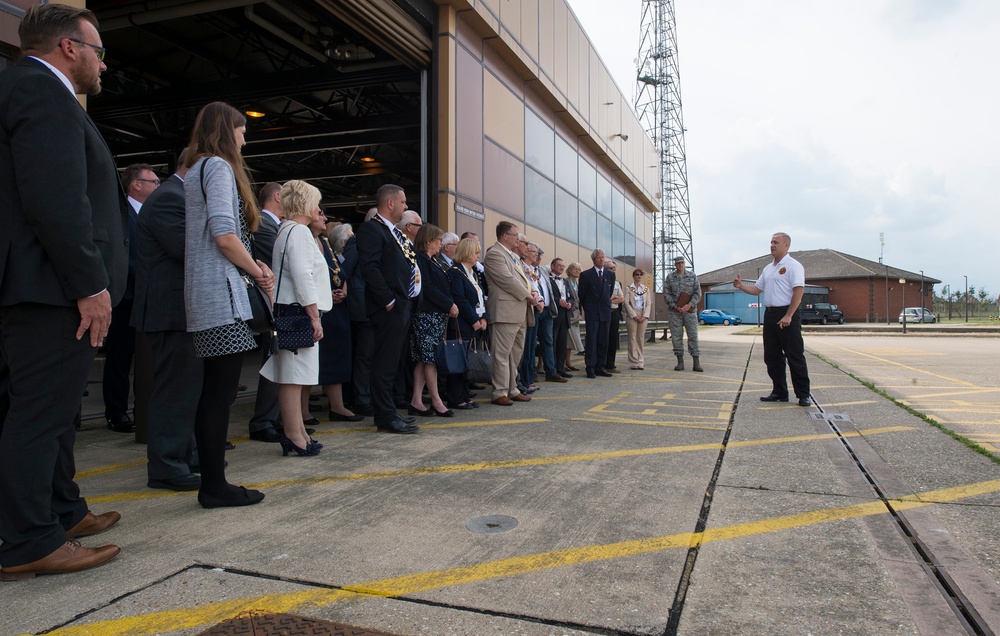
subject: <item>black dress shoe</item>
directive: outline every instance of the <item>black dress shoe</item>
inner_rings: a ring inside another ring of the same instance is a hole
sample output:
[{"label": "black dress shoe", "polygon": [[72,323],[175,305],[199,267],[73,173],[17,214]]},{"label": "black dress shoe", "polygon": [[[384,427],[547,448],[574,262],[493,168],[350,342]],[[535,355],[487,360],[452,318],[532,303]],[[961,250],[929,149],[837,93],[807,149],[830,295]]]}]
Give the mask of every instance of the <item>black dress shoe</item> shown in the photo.
[{"label": "black dress shoe", "polygon": [[130,433],[135,431],[135,424],[125,413],[118,416],[111,416],[107,417],[107,426],[111,431],[126,433]]},{"label": "black dress shoe", "polygon": [[557,375],[546,376],[545,379],[546,382],[552,382],[565,383],[569,381],[560,375],[556,374]]},{"label": "black dress shoe", "polygon": [[230,486],[229,491],[222,495],[218,495],[200,492],[199,491],[198,498],[199,503],[205,508],[234,507],[252,505],[258,503],[264,499],[264,493],[256,490],[249,490],[241,486]]},{"label": "black dress shoe", "polygon": [[413,424],[416,420],[416,418],[411,416],[398,416],[398,419],[402,421],[403,423],[408,424]]},{"label": "black dress shoe", "polygon": [[235,445],[228,441],[226,441],[225,444],[225,450],[231,450],[235,449]]},{"label": "black dress shoe", "polygon": [[612,377],[614,376],[610,373],[606,371],[602,370],[598,371],[594,371],[596,375],[602,377]]},{"label": "black dress shoe", "polygon": [[249,432],[249,438],[256,441],[272,443],[278,443],[283,437],[273,428],[268,428],[255,431]]},{"label": "black dress shoe", "polygon": [[413,434],[419,432],[419,427],[413,424],[407,424],[401,419],[397,419],[385,424],[377,424],[377,430],[384,432],[400,434]]},{"label": "black dress shoe", "polygon": [[760,397],[760,401],[765,402],[788,402],[788,396],[781,396],[773,393],[766,396]]},{"label": "black dress shoe", "polygon": [[485,386],[477,383],[469,383],[469,388],[476,391],[483,390],[486,388]]},{"label": "black dress shoe", "polygon": [[592,369],[588,369],[586,372],[586,377],[589,378],[594,379],[597,377],[595,373]]},{"label": "black dress shoe", "polygon": [[189,474],[187,475],[164,479],[149,479],[146,485],[150,488],[159,489],[164,489],[176,491],[190,491],[200,488],[201,482],[201,478],[197,475]]},{"label": "black dress shoe", "polygon": [[349,416],[330,411],[329,414],[329,421],[350,422],[355,422],[363,420],[364,416],[357,414]]},{"label": "black dress shoe", "polygon": [[812,406],[812,404],[809,398],[798,398],[798,405],[801,407],[808,407]]},{"label": "black dress shoe", "polygon": [[557,372],[560,377],[568,379],[573,378],[573,375],[569,373],[565,372]]},{"label": "black dress shoe", "polygon": [[[315,417],[311,417],[311,418],[304,420],[304,424],[306,427],[319,425],[320,423],[319,419]],[[310,434],[313,432],[306,431]]]}]

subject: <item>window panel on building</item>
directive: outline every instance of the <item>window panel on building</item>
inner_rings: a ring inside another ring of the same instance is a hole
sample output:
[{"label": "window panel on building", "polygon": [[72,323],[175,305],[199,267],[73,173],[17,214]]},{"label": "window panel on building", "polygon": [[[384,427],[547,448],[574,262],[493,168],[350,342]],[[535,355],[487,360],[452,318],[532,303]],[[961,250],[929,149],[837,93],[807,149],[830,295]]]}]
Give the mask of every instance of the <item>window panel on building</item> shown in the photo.
[{"label": "window panel on building", "polygon": [[554,141],[555,136],[554,131],[533,112],[529,108],[525,108],[525,160],[527,164],[533,167],[550,179],[555,178],[554,163],[555,158]]},{"label": "window panel on building", "polygon": [[579,198],[581,202],[593,209],[596,209],[596,169],[582,157],[580,157],[578,162],[579,166]]},{"label": "window panel on building", "polygon": [[555,179],[557,184],[573,195],[577,195],[577,184],[578,156],[576,151],[559,136],[555,135]]},{"label": "window panel on building", "polygon": [[613,242],[613,225],[610,219],[604,217],[599,215],[597,218],[597,247],[604,250],[608,256],[612,256],[614,247]]},{"label": "window panel on building", "polygon": [[554,222],[555,210],[554,193],[555,187],[553,183],[529,167],[525,167],[525,222],[539,229],[549,233],[554,233]]},{"label": "window panel on building", "polygon": [[593,250],[598,246],[597,241],[597,222],[598,216],[595,210],[586,205],[581,202],[579,206],[579,224],[578,228],[579,232],[579,245],[588,250]]},{"label": "window panel on building", "polygon": [[557,236],[576,244],[579,239],[578,204],[577,199],[570,194],[558,187],[555,190],[556,216],[555,227]]},{"label": "window panel on building", "polygon": [[636,232],[636,219],[637,209],[635,205],[632,201],[626,200],[625,205],[625,231],[634,235]]},{"label": "window panel on building", "polygon": [[624,258],[626,254],[625,237],[625,230],[621,227],[614,224],[612,232],[613,237],[612,250],[613,258],[618,259]]},{"label": "window panel on building", "polygon": [[616,187],[612,187],[612,219],[615,224],[623,228],[625,227],[625,201],[624,196],[620,190]]},{"label": "window panel on building", "polygon": [[597,212],[606,218],[611,219],[612,213],[612,188],[610,182],[599,173],[597,176]]},{"label": "window panel on building", "polygon": [[626,233],[625,238],[625,246],[623,254],[623,260],[633,267],[636,267],[638,248],[636,238],[633,234]]}]

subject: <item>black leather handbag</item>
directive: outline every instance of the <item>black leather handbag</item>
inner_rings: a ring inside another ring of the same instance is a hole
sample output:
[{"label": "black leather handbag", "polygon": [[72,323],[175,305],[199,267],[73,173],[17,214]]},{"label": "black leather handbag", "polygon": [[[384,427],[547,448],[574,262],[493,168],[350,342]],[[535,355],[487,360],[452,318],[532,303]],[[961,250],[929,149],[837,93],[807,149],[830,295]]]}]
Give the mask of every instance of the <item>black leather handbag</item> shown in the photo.
[{"label": "black leather handbag", "polygon": [[[436,365],[439,373],[446,375],[464,374],[467,368],[466,351],[465,345],[460,335],[458,340],[446,340],[447,328],[446,322],[445,330],[440,341],[437,342],[435,350]],[[456,331],[458,327],[456,323]]]},{"label": "black leather handbag", "polygon": [[[274,307],[274,330],[272,335],[278,349],[290,350],[297,354],[298,349],[314,347],[312,320],[299,303],[282,304],[275,302]],[[279,293],[288,240],[292,228],[289,228],[286,234],[285,248],[284,248],[275,291],[275,298],[279,298]]]}]

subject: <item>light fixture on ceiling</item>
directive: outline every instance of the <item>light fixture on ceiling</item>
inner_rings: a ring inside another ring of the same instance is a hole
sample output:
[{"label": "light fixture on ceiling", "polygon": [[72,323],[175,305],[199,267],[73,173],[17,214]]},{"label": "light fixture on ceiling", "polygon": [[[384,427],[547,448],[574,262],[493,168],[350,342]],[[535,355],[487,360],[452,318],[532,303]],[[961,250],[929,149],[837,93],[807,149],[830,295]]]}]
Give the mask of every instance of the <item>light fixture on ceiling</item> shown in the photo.
[{"label": "light fixture on ceiling", "polygon": [[360,157],[359,160],[364,163],[372,163],[376,161],[374,157],[366,156],[362,157]]},{"label": "light fixture on ceiling", "polygon": [[251,109],[246,109],[245,113],[248,117],[255,118],[262,118],[266,116],[266,114],[260,111]]}]

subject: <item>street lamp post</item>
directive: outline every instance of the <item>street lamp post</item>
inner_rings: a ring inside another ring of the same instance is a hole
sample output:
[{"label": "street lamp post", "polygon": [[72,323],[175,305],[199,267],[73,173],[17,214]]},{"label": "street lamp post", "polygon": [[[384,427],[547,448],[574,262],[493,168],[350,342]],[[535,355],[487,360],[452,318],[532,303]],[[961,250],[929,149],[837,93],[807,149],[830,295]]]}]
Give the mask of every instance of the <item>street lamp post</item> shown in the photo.
[{"label": "street lamp post", "polygon": [[923,320],[923,315],[925,307],[924,294],[924,275],[923,270],[920,270],[921,280],[920,292],[921,304],[921,320]]},{"label": "street lamp post", "polygon": [[968,323],[968,279],[967,275],[964,275],[965,283],[965,322]]},{"label": "street lamp post", "polygon": [[900,278],[898,282],[901,284],[902,290],[902,303],[903,307],[902,316],[902,332],[905,336],[906,333],[907,323],[905,296],[905,289],[906,279]]}]

